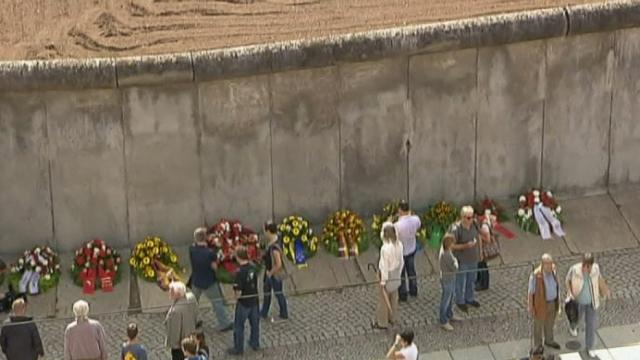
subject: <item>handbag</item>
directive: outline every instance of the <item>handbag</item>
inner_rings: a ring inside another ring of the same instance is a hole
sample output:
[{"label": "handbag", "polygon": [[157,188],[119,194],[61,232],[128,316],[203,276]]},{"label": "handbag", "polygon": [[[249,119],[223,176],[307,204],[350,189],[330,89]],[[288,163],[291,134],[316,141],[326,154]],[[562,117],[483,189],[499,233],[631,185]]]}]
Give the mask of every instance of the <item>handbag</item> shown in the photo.
[{"label": "handbag", "polygon": [[565,303],[564,307],[567,318],[572,328],[574,328],[578,321],[579,315],[579,310],[578,303],[574,300],[570,298],[564,301],[566,302]]},{"label": "handbag", "polygon": [[[482,254],[484,261],[489,261],[494,259],[500,256],[500,247],[499,242],[497,236],[493,232],[492,226],[488,226],[489,228],[489,242],[482,240]],[[473,223],[479,235],[480,233],[480,229],[477,222],[476,223],[475,219]]]},{"label": "handbag", "polygon": [[389,271],[387,283],[386,281],[385,285],[385,289],[387,293],[392,293],[398,290],[401,285],[401,277],[402,267],[398,267],[397,269],[390,271]]},{"label": "handbag", "polygon": [[500,245],[498,239],[493,235],[491,235],[490,238],[491,239],[489,243],[483,243],[483,249],[482,247],[483,255],[485,261],[489,261],[494,259],[500,256]]}]

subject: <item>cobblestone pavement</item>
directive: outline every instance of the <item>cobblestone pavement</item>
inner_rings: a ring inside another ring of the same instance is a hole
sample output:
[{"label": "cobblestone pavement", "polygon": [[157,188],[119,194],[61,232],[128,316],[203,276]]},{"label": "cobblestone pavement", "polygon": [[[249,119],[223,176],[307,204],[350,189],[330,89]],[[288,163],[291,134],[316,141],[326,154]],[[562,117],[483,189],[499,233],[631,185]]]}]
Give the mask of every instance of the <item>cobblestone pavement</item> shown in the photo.
[{"label": "cobblestone pavement", "polygon": [[[261,344],[264,349],[258,353],[248,350],[244,358],[269,359],[281,358],[312,359],[370,359],[381,358],[393,335],[393,330],[383,331],[373,330],[371,326],[375,307],[375,289],[369,285],[294,297],[289,297],[291,320],[274,324],[261,322]],[[419,296],[401,305],[401,316],[398,327],[411,327],[417,332],[417,341],[423,352],[525,338],[530,335],[530,323],[525,312],[526,286],[532,263],[518,266],[500,267],[491,270],[491,289],[477,294],[477,300],[482,303],[481,309],[471,309],[464,322],[452,333],[445,333],[438,328],[436,312],[440,294],[439,282],[436,276],[419,278]],[[640,320],[640,315],[636,310],[640,304],[640,272],[632,271],[640,261],[640,249],[628,249],[596,254],[596,258],[613,291],[612,297],[600,311],[600,326],[629,324]],[[98,316],[109,336],[110,358],[117,358],[118,350],[124,336],[124,329],[128,321],[137,321],[142,331],[142,340],[152,352],[151,359],[169,359],[168,353],[162,348],[163,336],[162,313],[130,315],[123,314]],[[46,359],[62,359],[62,334],[69,319],[51,319],[39,323],[47,354]],[[232,333],[217,334],[213,329],[214,318],[210,308],[202,312],[208,341],[215,358],[222,358],[222,354],[232,343]],[[559,276],[564,276],[569,266],[578,261],[578,256],[557,259]],[[566,331],[565,321],[558,321],[558,331]]]}]

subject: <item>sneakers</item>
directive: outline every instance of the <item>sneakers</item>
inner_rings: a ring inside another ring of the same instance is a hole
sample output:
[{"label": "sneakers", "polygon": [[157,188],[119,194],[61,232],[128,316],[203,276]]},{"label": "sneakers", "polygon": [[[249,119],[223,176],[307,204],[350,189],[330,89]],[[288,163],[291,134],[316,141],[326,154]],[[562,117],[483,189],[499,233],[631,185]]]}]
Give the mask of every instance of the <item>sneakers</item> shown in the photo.
[{"label": "sneakers", "polygon": [[473,307],[478,308],[480,307],[480,303],[474,300],[475,301],[467,302],[467,305],[469,305]]},{"label": "sneakers", "polygon": [[454,314],[450,319],[451,321],[456,322],[462,322],[464,319],[463,318],[458,316]]},{"label": "sneakers", "polygon": [[590,350],[588,352],[589,357],[592,358],[597,358],[597,354],[594,352],[596,351]]},{"label": "sneakers", "polygon": [[456,304],[457,308],[464,312],[468,312],[468,308],[466,304]]},{"label": "sneakers", "polygon": [[452,331],[454,330],[453,326],[448,323],[444,323],[446,324],[441,324],[441,328],[446,331]]},{"label": "sneakers", "polygon": [[578,333],[577,328],[573,329],[575,328],[569,328],[569,332],[572,337],[577,337],[578,335]]}]

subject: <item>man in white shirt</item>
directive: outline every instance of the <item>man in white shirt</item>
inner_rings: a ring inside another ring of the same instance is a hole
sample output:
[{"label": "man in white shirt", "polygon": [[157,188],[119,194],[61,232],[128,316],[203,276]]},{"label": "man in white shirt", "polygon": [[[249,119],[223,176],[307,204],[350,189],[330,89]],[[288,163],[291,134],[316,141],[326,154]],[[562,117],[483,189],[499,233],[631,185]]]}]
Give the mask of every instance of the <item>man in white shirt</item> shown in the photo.
[{"label": "man in white shirt", "polygon": [[[417,297],[417,286],[415,264],[414,259],[416,251],[416,234],[422,225],[419,217],[411,212],[408,204],[405,200],[399,203],[398,213],[399,217],[395,224],[397,232],[398,238],[403,245],[403,250],[404,264],[401,276],[401,285],[399,289],[399,301],[403,302],[407,302],[407,293],[413,297]],[[408,278],[408,290],[407,292],[406,278]]]}]

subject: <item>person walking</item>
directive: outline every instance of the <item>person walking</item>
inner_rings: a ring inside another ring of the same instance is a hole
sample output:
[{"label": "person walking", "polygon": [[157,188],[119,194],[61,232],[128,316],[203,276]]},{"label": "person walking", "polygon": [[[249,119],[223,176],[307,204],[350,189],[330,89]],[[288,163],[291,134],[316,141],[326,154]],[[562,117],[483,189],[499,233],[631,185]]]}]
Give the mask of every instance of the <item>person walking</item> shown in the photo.
[{"label": "person walking", "polygon": [[280,320],[288,320],[288,314],[287,301],[283,292],[283,276],[284,274],[283,253],[278,240],[277,231],[277,225],[271,221],[264,224],[264,231],[268,242],[266,250],[263,256],[263,261],[265,265],[265,270],[263,288],[263,300],[262,309],[260,315],[265,320],[268,316],[271,303],[271,293],[274,292],[279,305],[279,316]]},{"label": "person walking", "polygon": [[228,355],[241,355],[244,351],[244,325],[248,319],[251,330],[249,343],[251,348],[257,352],[259,349],[259,304],[257,282],[257,269],[249,260],[246,248],[243,246],[239,246],[236,251],[236,258],[241,268],[237,271],[234,289],[238,297],[236,305],[234,323],[234,347],[228,350]]},{"label": "person walking", "polygon": [[73,305],[73,312],[76,320],[67,326],[64,335],[64,359],[67,360],[106,360],[108,356],[106,345],[106,335],[103,326],[97,321],[89,318],[89,304],[83,300],[78,300]]},{"label": "person walking", "polygon": [[456,305],[461,311],[468,312],[468,305],[475,307],[480,307],[480,303],[475,300],[475,286],[477,274],[477,268],[480,257],[480,247],[478,239],[478,228],[474,223],[474,209],[470,206],[463,206],[461,209],[461,220],[452,225],[449,232],[455,237],[456,243],[451,247],[459,265],[458,271],[456,275],[456,292],[455,290]]},{"label": "person walking", "polygon": [[164,323],[166,331],[165,346],[171,350],[172,360],[184,360],[181,344],[182,339],[189,336],[196,331],[197,314],[198,308],[197,301],[193,293],[186,291],[186,287],[184,283],[177,281],[169,283],[169,296],[172,303],[164,319]]},{"label": "person walking", "polygon": [[442,292],[439,310],[439,319],[442,329],[449,331],[455,330],[449,321],[461,321],[462,319],[454,315],[453,310],[453,300],[455,291],[456,279],[456,275],[459,266],[457,260],[451,251],[452,247],[455,243],[455,238],[452,234],[446,233],[442,240],[442,246],[440,250],[439,257],[440,279]]},{"label": "person walking", "polygon": [[136,323],[129,323],[126,331],[128,340],[122,345],[121,354],[121,360],[147,360],[147,351],[144,345],[138,341],[138,328]]},{"label": "person walking", "polygon": [[[416,297],[418,291],[415,265],[416,243],[416,234],[422,225],[419,217],[411,212],[409,205],[405,200],[399,203],[398,213],[399,217],[395,224],[397,236],[403,246],[404,265],[402,269],[401,278],[401,284],[399,290],[399,301],[403,302],[407,301],[407,293],[413,297]],[[407,289],[407,281],[408,283],[408,292]]]},{"label": "person walking", "polygon": [[401,281],[400,282],[401,272],[404,264],[403,251],[403,244],[398,240],[395,226],[390,222],[385,222],[382,226],[381,234],[380,234],[383,244],[380,250],[379,270],[380,278],[380,287],[378,292],[377,315],[377,321],[374,325],[374,328],[385,329],[391,324],[393,324],[398,312],[398,291]]},{"label": "person walking", "polygon": [[12,306],[12,313],[9,318],[5,320],[4,325],[0,332],[0,345],[3,352],[8,360],[36,360],[40,357],[44,357],[44,351],[38,328],[31,317],[26,316],[27,305],[24,299],[20,298],[13,301]]},{"label": "person walking", "polygon": [[406,330],[396,336],[394,344],[390,348],[387,353],[386,359],[397,360],[418,360],[418,349],[415,343],[413,342],[414,338],[414,333],[410,330]]},{"label": "person walking", "polygon": [[[565,280],[569,298],[574,300],[578,303],[579,311],[579,319],[584,318],[585,324],[585,346],[589,356],[593,358],[597,355],[593,351],[595,340],[595,335],[598,318],[597,311],[601,303],[601,298],[607,298],[611,295],[609,289],[592,254],[584,254],[581,262],[570,267]],[[570,328],[570,334],[575,337],[578,335],[577,322],[574,328]]]},{"label": "person walking", "polygon": [[560,310],[559,296],[560,294],[559,284],[556,271],[556,267],[550,254],[544,253],[541,258],[541,265],[536,268],[529,277],[528,286],[528,308],[529,314],[534,318],[534,345],[533,354],[540,355],[544,354],[543,341],[543,333],[544,335],[544,345],[558,350],[562,347],[554,340],[554,328],[556,316]]},{"label": "person walking", "polygon": [[190,245],[189,252],[190,260],[192,268],[191,283],[191,289],[198,303],[201,296],[204,292],[211,302],[212,307],[217,320],[217,329],[224,332],[231,330],[233,325],[229,318],[223,302],[223,297],[217,280],[216,273],[217,265],[215,252],[208,247],[206,240],[207,234],[207,229],[202,227],[194,230],[194,244]]}]

